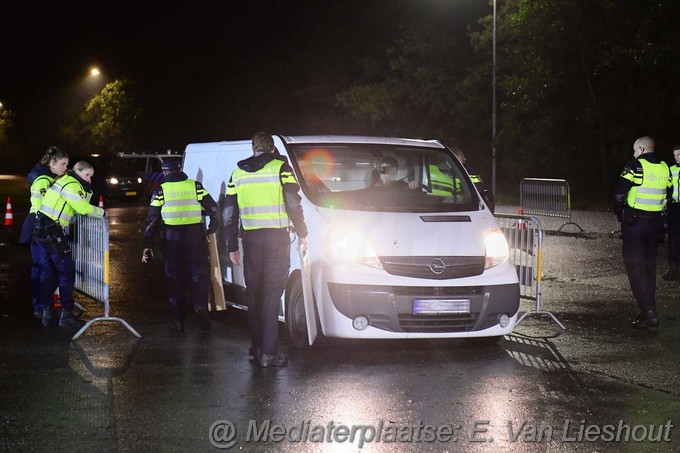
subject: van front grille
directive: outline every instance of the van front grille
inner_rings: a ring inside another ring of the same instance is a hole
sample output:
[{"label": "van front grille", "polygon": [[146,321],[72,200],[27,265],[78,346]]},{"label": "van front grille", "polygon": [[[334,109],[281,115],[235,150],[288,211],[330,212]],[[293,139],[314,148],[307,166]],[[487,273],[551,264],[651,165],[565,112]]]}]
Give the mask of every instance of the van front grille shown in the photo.
[{"label": "van front grille", "polygon": [[464,332],[473,330],[477,322],[477,313],[437,315],[414,315],[406,313],[407,314],[399,314],[399,322],[401,329],[405,332],[439,333],[448,332]]},{"label": "van front grille", "polygon": [[389,274],[393,275],[416,278],[439,280],[468,277],[482,274],[484,270],[485,258],[476,256],[470,257],[455,257],[449,256],[435,257],[387,256],[382,256],[380,260],[384,268]]}]

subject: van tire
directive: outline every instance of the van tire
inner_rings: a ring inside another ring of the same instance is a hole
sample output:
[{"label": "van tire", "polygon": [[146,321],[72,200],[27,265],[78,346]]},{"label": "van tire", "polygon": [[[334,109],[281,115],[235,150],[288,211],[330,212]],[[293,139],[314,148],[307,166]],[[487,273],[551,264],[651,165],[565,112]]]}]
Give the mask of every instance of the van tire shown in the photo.
[{"label": "van tire", "polygon": [[290,289],[290,295],[287,299],[286,304],[285,323],[287,327],[289,336],[291,343],[296,349],[303,350],[309,348],[305,309],[302,283],[300,278],[296,278],[293,282]]}]

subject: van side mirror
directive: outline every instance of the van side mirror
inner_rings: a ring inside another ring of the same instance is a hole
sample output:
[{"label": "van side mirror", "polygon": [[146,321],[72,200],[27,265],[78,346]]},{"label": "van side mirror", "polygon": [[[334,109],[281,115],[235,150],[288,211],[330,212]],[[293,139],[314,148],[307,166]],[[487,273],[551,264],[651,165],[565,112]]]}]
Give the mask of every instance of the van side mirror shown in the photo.
[{"label": "van side mirror", "polygon": [[483,189],[481,192],[482,197],[488,206],[492,213],[492,214],[495,213],[495,199],[494,195],[491,191],[487,189]]}]

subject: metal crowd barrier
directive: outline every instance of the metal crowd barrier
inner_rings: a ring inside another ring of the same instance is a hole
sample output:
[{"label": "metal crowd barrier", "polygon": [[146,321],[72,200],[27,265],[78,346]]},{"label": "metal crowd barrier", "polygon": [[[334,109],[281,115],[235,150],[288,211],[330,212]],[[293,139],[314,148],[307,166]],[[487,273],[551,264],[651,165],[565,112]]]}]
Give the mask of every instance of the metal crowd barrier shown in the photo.
[{"label": "metal crowd barrier", "polygon": [[520,181],[520,215],[533,215],[564,218],[569,219],[558,230],[559,233],[565,225],[574,225],[579,228],[580,232],[585,231],[580,226],[571,220],[570,193],[570,187],[566,180],[555,179],[525,178]]},{"label": "metal crowd barrier", "polygon": [[104,305],[104,316],[92,318],[71,339],[76,340],[93,324],[97,322],[121,322],[135,337],[142,338],[139,333],[123,319],[110,316],[109,293],[109,236],[108,219],[100,217],[75,215],[75,223],[71,228],[75,228],[73,241],[71,246],[75,270],[75,281],[74,288]]},{"label": "metal crowd barrier", "polygon": [[553,319],[563,332],[564,326],[551,312],[543,310],[541,293],[542,271],[542,247],[543,231],[539,219],[531,216],[502,214],[496,213],[495,217],[508,242],[511,262],[515,265],[519,280],[520,290],[520,297],[535,301],[535,308],[524,313],[517,322],[518,325],[525,317],[532,315],[546,315]]}]

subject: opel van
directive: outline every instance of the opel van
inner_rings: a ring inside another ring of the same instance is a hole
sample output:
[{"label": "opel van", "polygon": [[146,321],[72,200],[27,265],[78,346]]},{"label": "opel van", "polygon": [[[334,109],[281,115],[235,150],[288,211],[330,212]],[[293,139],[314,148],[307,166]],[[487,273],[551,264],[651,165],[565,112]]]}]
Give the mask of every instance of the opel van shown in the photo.
[{"label": "opel van", "polygon": [[[300,249],[294,231],[290,231],[291,251],[288,281],[281,303],[280,318],[286,325],[292,344],[299,348],[311,346],[317,336],[360,339],[468,338],[495,340],[512,331],[517,321],[520,296],[517,272],[509,259],[508,244],[487,202],[475,187],[465,169],[449,148],[438,141],[383,137],[343,136],[292,136],[274,135],[276,151],[291,164],[300,185],[303,209],[308,229],[308,248]],[[252,155],[251,140],[188,144],[182,168],[188,176],[200,182],[223,207],[227,183],[238,162]],[[225,305],[247,310],[242,264],[235,266],[231,264],[223,237],[218,237],[218,250]]]}]

